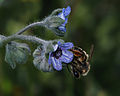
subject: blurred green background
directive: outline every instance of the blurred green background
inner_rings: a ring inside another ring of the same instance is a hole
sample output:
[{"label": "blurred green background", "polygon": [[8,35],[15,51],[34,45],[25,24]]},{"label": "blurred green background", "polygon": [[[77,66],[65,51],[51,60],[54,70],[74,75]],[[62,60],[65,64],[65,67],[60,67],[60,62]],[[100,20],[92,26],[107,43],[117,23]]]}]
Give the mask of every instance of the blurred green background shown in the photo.
[{"label": "blurred green background", "polygon": [[[91,69],[86,77],[82,77],[78,80],[73,78],[69,72],[65,68],[62,72],[45,73],[40,71],[35,68],[32,62],[33,58],[32,55],[26,64],[22,65],[17,65],[16,69],[12,70],[10,66],[4,60],[5,52],[5,48],[0,48],[0,96],[119,96],[120,94],[120,1],[118,0],[0,0],[0,34],[7,36],[15,33],[28,24],[41,20],[50,14],[54,9],[59,8],[67,7],[69,4],[72,8],[72,12],[69,18],[69,22],[67,25],[67,31],[64,38],[60,38],[74,43],[74,45],[79,46],[85,50],[88,54],[91,44],[94,44],[95,46],[93,57],[91,63]],[[25,32],[25,34],[34,35],[43,39],[48,40],[59,38],[59,37],[55,36],[51,31],[44,28],[39,27],[35,27]],[[32,53],[37,46],[33,44],[28,43],[31,46]]]}]

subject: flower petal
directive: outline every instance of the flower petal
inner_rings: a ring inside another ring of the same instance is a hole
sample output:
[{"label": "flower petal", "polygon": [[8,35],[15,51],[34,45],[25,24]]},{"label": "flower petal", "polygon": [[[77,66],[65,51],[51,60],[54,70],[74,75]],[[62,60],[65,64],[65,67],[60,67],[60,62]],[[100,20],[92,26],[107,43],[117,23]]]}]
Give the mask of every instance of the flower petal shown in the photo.
[{"label": "flower petal", "polygon": [[58,47],[58,45],[57,43],[54,47],[54,51],[56,51]]},{"label": "flower petal", "polygon": [[58,16],[59,17],[64,20],[65,20],[65,14],[64,16],[65,11],[65,8],[63,8],[62,13],[59,13]]},{"label": "flower petal", "polygon": [[59,41],[57,43],[59,47],[61,44],[61,42]]},{"label": "flower petal", "polygon": [[60,46],[62,50],[66,50],[72,48],[74,46],[73,43],[69,42],[65,43],[60,45]]},{"label": "flower petal", "polygon": [[64,15],[65,17],[69,15],[71,11],[71,7],[69,5],[65,10]]},{"label": "flower petal", "polygon": [[65,20],[64,24],[61,25],[65,26],[67,24],[68,18],[65,18]]},{"label": "flower petal", "polygon": [[63,62],[66,63],[70,63],[73,59],[73,53],[69,51],[65,50],[62,50],[62,55],[59,59]]},{"label": "flower petal", "polygon": [[53,57],[51,57],[52,62],[54,69],[58,70],[58,71],[62,70],[62,65],[60,60]]},{"label": "flower petal", "polygon": [[65,26],[62,26],[62,25],[58,27],[60,31],[66,32],[66,30]]},{"label": "flower petal", "polygon": [[62,13],[65,13],[66,9],[64,7],[62,10]]},{"label": "flower petal", "polygon": [[49,55],[48,64],[51,64],[52,60],[51,62],[51,53],[53,52],[50,52]]}]

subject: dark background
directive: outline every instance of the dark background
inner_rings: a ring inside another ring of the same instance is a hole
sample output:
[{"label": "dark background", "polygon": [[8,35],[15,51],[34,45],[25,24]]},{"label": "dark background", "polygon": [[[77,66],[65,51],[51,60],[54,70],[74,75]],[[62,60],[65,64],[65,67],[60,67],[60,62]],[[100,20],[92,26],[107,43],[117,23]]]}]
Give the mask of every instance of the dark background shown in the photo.
[{"label": "dark background", "polygon": [[[86,77],[82,77],[78,80],[73,78],[69,72],[65,68],[62,72],[45,73],[40,71],[35,68],[32,62],[33,58],[34,57],[30,56],[27,64],[21,65],[17,65],[16,69],[12,70],[10,66],[4,60],[5,52],[5,48],[0,48],[0,96],[58,96],[120,96],[120,1],[118,0],[0,0],[0,34],[7,36],[15,33],[28,24],[41,20],[50,14],[54,9],[59,8],[67,7],[69,4],[72,8],[72,12],[71,12],[67,26],[67,31],[64,38],[60,38],[66,41],[73,42],[75,46],[79,46],[83,48],[88,54],[91,44],[94,44],[95,46],[93,57],[91,63],[91,69],[89,73]],[[52,31],[39,27],[34,27],[26,32],[25,34],[34,35],[43,39],[48,40],[59,38],[60,37],[55,36]],[[37,45],[29,43],[30,46],[33,52]]]}]

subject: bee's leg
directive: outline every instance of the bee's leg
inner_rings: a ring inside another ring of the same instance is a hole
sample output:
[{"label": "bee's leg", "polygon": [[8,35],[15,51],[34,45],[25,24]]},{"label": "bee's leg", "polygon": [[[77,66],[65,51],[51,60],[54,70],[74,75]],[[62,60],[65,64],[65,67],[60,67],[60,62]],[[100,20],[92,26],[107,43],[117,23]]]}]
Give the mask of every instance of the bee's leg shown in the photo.
[{"label": "bee's leg", "polygon": [[72,65],[67,65],[67,69],[68,71],[71,75],[69,76],[75,76],[73,74],[73,70]]},{"label": "bee's leg", "polygon": [[69,67],[69,65],[67,65],[67,68],[68,72],[72,73],[71,72],[71,71]]}]

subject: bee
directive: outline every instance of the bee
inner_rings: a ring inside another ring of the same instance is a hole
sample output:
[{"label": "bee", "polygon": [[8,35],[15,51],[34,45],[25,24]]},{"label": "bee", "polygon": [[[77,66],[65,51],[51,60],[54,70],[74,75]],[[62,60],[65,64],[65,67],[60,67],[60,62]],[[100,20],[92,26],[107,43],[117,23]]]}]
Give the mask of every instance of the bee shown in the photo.
[{"label": "bee", "polygon": [[[94,45],[92,45],[90,50],[90,54],[89,55],[83,50],[79,47],[74,46],[71,50],[70,48],[70,51],[73,52],[74,57],[72,61],[73,62],[70,62],[67,66],[68,71],[70,71],[73,75],[75,78],[79,79],[81,75],[84,76],[86,76],[90,69],[90,64],[89,63],[92,57],[93,53]],[[70,64],[70,68],[69,66]]]}]

